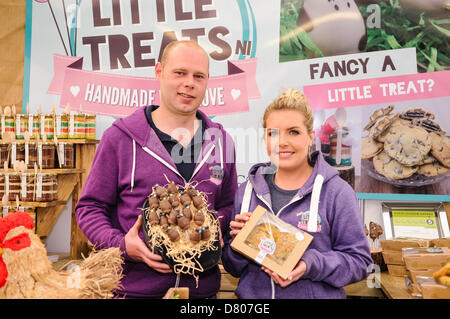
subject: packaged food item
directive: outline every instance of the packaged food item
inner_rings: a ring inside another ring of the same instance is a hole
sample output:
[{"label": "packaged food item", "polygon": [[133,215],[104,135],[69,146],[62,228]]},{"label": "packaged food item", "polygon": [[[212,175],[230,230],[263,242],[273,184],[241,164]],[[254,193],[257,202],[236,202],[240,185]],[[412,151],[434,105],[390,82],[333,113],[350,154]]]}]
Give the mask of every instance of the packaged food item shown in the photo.
[{"label": "packaged food item", "polygon": [[69,130],[68,137],[74,139],[82,139],[86,137],[85,128],[85,121],[86,119],[85,114],[81,114],[79,113],[75,114],[71,113],[69,117]]},{"label": "packaged food item", "polygon": [[86,115],[85,122],[85,129],[86,139],[96,139],[96,115],[90,114],[88,115]]},{"label": "packaged food item", "polygon": [[66,114],[56,114],[55,119],[55,134],[58,139],[67,139],[69,134],[69,116]]},{"label": "packaged food item", "polygon": [[0,143],[0,166],[3,167],[4,167],[4,162],[5,162],[9,163],[11,147],[11,144],[9,143]]},{"label": "packaged food item", "polygon": [[235,250],[262,265],[275,272],[285,280],[297,264],[314,237],[283,221],[270,212],[266,211],[263,207],[259,206],[253,212],[251,217],[232,242],[231,247]]},{"label": "packaged food item", "polygon": [[38,165],[44,169],[48,169],[55,168],[55,149],[56,151],[55,144],[52,142],[44,142],[46,143],[39,142],[38,145]]},{"label": "packaged food item", "polygon": [[24,134],[27,130],[28,132],[28,115],[24,114],[16,114],[16,120],[15,127],[16,135],[16,139],[24,139]]},{"label": "packaged food item", "polygon": [[28,130],[31,139],[36,139],[39,135],[40,137],[40,116],[37,114],[29,114],[28,117]]},{"label": "packaged food item", "polygon": [[75,168],[74,145],[75,144],[63,142],[58,142],[57,149],[57,154],[58,164],[57,166],[61,168]]},{"label": "packaged food item", "polygon": [[450,249],[444,247],[440,248],[437,247],[433,248],[421,248],[403,249],[403,258],[405,265],[408,270],[427,270],[432,269],[436,270],[444,266],[448,262],[450,262]]},{"label": "packaged food item", "polygon": [[9,201],[15,201],[16,197],[20,198],[21,186],[21,177],[19,173],[6,173],[5,176],[5,189],[7,192],[8,197]]},{"label": "packaged food item", "polygon": [[5,133],[13,133],[15,136],[15,120],[13,116],[3,115],[1,117],[1,129],[2,137],[5,137]]},{"label": "packaged food item", "polygon": [[45,136],[47,140],[53,140],[54,136],[54,115],[52,114],[42,114],[40,118],[40,120],[41,138],[45,138],[43,137]]},{"label": "packaged food item", "polygon": [[384,252],[386,250],[393,251],[402,251],[403,248],[425,247],[430,247],[430,243],[429,240],[413,238],[398,238],[400,239],[380,240],[380,242],[381,246]]},{"label": "packaged food item", "polygon": [[34,197],[35,191],[34,193],[35,187],[35,175],[32,173],[22,173],[21,176],[21,185],[20,200],[26,202],[32,202],[36,199]]},{"label": "packaged food item", "polygon": [[51,173],[38,173],[36,177],[36,189],[35,200],[39,202],[46,202],[50,201],[57,200],[57,174]]}]

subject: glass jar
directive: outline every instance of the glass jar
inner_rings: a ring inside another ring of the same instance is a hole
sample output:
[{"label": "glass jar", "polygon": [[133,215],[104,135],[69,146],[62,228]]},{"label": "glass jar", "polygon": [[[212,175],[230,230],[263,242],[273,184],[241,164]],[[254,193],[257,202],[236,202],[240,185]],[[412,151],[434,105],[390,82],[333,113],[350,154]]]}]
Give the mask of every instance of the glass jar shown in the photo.
[{"label": "glass jar", "polygon": [[0,143],[0,168],[4,168],[4,162],[7,162],[7,167],[9,164],[10,155],[11,149],[11,144],[7,143]]},{"label": "glass jar", "polygon": [[35,201],[34,194],[35,196],[35,177],[34,173],[22,173],[21,176],[21,185],[20,200],[26,202],[31,202]]},{"label": "glass jar", "polygon": [[5,194],[5,175],[4,173],[0,173],[0,199],[2,199],[4,194]]},{"label": "glass jar", "polygon": [[65,142],[59,142],[58,145],[57,151],[58,166],[61,168],[75,168],[75,159],[74,144]]},{"label": "glass jar", "polygon": [[85,124],[85,129],[86,139],[96,139],[96,115],[86,115]]},{"label": "glass jar", "polygon": [[29,114],[28,117],[28,131],[30,134],[30,138],[33,139],[37,139],[40,133],[40,116],[36,114]]},{"label": "glass jar", "polygon": [[24,114],[16,114],[16,118],[15,129],[16,139],[23,139],[25,138],[24,135],[28,130],[28,115]]},{"label": "glass jar", "polygon": [[57,175],[53,173],[38,173],[36,179],[36,192],[35,197],[36,201],[41,202],[46,202],[50,201],[57,200]]},{"label": "glass jar", "polygon": [[55,144],[51,142],[39,142],[38,145],[38,167],[42,168],[43,169],[48,169],[55,168]]},{"label": "glass jar", "polygon": [[46,114],[40,116],[40,122],[41,138],[44,138],[44,135],[47,140],[53,140],[54,136],[54,118],[53,114]]},{"label": "glass jar", "polygon": [[352,164],[352,158],[351,160],[352,152],[352,141],[349,135],[348,128],[344,127],[342,130],[341,146],[340,153],[341,158],[340,163],[337,163],[337,154],[338,150],[337,143],[337,132],[335,131],[330,137],[330,143],[331,149],[329,161],[331,166],[348,166]]},{"label": "glass jar", "polygon": [[15,135],[15,121],[13,117],[11,116],[2,115],[1,118],[1,122],[2,138],[5,138],[5,133],[11,133]]},{"label": "glass jar", "polygon": [[24,143],[14,142],[12,143],[11,144],[11,159],[10,166],[11,168],[14,167],[14,163],[17,161],[25,161],[25,145]]},{"label": "glass jar", "polygon": [[69,138],[78,139],[83,139],[86,137],[85,130],[85,114],[78,113],[76,114],[71,114],[69,118]]},{"label": "glass jar", "polygon": [[31,143],[25,143],[25,165],[26,163],[28,169],[33,169],[36,163],[37,166],[38,164],[38,148],[37,143],[33,142],[29,142]]},{"label": "glass jar", "polygon": [[15,201],[17,196],[20,200],[21,186],[21,175],[18,173],[5,173],[5,189],[7,192],[8,200],[11,201]]},{"label": "glass jar", "polygon": [[55,118],[55,134],[58,139],[67,139],[69,135],[69,116],[66,114],[57,114]]}]

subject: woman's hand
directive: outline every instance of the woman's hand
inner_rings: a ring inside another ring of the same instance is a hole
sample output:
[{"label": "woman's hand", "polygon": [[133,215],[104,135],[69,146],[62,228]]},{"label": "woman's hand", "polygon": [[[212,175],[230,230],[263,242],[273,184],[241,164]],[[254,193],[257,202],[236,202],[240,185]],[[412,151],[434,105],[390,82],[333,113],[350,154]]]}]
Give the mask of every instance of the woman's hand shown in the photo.
[{"label": "woman's hand", "polygon": [[244,226],[245,224],[249,219],[251,215],[251,213],[249,212],[244,212],[246,213],[239,214],[235,216],[235,220],[230,222],[230,230],[231,228],[230,234],[233,239],[236,237],[236,236]]},{"label": "woman's hand", "polygon": [[306,270],[306,264],[302,259],[292,271],[286,280],[282,279],[279,275],[274,272],[263,266],[262,265],[262,270],[266,272],[272,279],[274,282],[282,287],[286,287],[298,280],[302,277]]},{"label": "woman's hand", "polygon": [[139,236],[139,230],[142,224],[142,215],[139,215],[137,221],[125,236],[125,246],[126,252],[131,259],[135,261],[142,262],[146,263],[149,267],[159,272],[164,273],[171,273],[172,271],[168,264],[161,262],[163,258],[159,255],[152,253],[141,239]]}]

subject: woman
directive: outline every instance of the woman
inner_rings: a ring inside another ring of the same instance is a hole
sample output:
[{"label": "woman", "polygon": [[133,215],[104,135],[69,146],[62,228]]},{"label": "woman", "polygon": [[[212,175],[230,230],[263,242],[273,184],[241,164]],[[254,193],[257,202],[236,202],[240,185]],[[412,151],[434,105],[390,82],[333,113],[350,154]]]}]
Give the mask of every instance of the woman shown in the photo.
[{"label": "woman", "polygon": [[[345,298],[344,286],[367,278],[367,266],[372,263],[368,242],[366,238],[356,195],[348,183],[340,178],[337,171],[325,162],[320,152],[310,153],[311,145],[314,138],[312,111],[305,97],[297,90],[289,89],[268,106],[263,116],[263,126],[266,130],[265,140],[271,163],[258,163],[250,169],[248,181],[242,184],[236,193],[233,213],[230,225],[231,231],[226,235],[223,259],[224,268],[235,277],[241,277],[235,293],[240,298]],[[296,266],[286,280],[271,271],[244,257],[229,246],[231,242],[244,225],[257,205],[263,206],[283,220],[313,235],[314,239]],[[318,205],[318,214],[308,214],[313,208]]]}]

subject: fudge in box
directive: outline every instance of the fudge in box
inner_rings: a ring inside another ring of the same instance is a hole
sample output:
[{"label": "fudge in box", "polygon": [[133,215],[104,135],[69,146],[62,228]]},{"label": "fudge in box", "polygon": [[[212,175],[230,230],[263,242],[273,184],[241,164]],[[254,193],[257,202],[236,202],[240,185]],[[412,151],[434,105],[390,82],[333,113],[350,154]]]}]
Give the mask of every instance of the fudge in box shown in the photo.
[{"label": "fudge in box", "polygon": [[231,248],[260,264],[275,272],[285,280],[297,264],[313,239],[311,235],[283,221],[259,205],[252,214],[252,216],[235,238],[231,244]]}]

